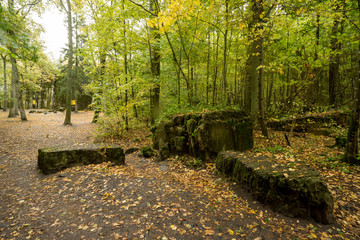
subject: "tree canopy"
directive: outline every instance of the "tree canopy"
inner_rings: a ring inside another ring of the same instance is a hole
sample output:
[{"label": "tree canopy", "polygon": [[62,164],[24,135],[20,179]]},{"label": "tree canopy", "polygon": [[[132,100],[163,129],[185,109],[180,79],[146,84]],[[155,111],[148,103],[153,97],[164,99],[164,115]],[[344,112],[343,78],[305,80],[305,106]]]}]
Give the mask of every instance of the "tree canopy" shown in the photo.
[{"label": "tree canopy", "polygon": [[[264,0],[189,0],[121,0],[117,1],[103,0],[88,0],[54,1],[57,7],[74,11],[72,16],[68,16],[70,42],[64,49],[63,62],[57,71],[42,52],[44,48],[38,38],[40,30],[27,14],[32,11],[42,12],[43,7],[39,1],[14,0],[0,5],[1,55],[18,60],[20,75],[25,79],[21,83],[21,91],[27,99],[44,99],[52,105],[64,105],[65,88],[69,90],[67,102],[86,93],[93,98],[92,108],[95,112],[94,123],[103,111],[100,121],[113,122],[116,129],[127,129],[137,121],[154,123],[158,119],[167,114],[198,109],[214,109],[228,107],[244,109],[259,122],[266,136],[265,120],[272,118],[303,114],[309,111],[323,111],[330,108],[354,109],[356,102],[356,91],[359,80],[359,31],[360,21],[359,0],[323,0],[319,1],[297,0],[286,1]],[[65,87],[65,79],[73,79],[74,85]],[[13,93],[9,100],[16,102],[17,94]],[[8,95],[9,91],[2,94],[2,98]],[[49,97],[50,91],[55,97]],[[71,58],[74,51],[74,62]]]}]

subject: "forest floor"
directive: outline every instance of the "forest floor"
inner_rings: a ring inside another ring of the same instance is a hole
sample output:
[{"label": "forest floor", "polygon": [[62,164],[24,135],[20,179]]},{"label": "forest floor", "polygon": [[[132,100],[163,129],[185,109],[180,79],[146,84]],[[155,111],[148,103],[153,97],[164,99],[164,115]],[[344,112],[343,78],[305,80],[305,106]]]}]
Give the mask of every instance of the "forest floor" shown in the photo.
[{"label": "forest floor", "polygon": [[[195,170],[182,164],[187,161],[182,158],[173,158],[163,162],[142,158],[136,152],[126,156],[126,166],[111,166],[107,163],[69,168],[55,174],[43,175],[37,168],[37,149],[49,146],[74,143],[93,142],[96,134],[96,125],[91,123],[93,112],[80,112],[72,115],[73,126],[62,126],[64,113],[28,114],[29,121],[23,123],[18,119],[7,119],[7,113],[0,112],[0,239],[159,239],[247,239],[256,240],[279,239],[360,239],[360,168],[349,166],[340,162],[338,156],[343,153],[343,149],[329,148],[334,142],[333,138],[303,134],[290,139],[292,147],[287,147],[283,133],[272,131],[270,140],[264,139],[256,132],[255,151],[261,154],[270,152],[275,153],[282,159],[302,158],[308,165],[318,170],[334,196],[336,223],[331,225],[323,225],[310,220],[289,218],[274,212],[256,201],[238,185],[217,174],[213,163],[208,163]],[[142,130],[130,131],[120,142],[125,149],[151,144],[150,133]]]}]

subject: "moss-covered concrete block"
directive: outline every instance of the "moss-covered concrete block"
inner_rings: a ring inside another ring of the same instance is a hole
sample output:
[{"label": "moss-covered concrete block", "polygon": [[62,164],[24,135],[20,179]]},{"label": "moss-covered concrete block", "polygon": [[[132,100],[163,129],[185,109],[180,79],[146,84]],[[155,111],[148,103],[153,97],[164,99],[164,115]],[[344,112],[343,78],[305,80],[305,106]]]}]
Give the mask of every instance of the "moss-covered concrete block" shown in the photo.
[{"label": "moss-covered concrete block", "polygon": [[253,132],[251,119],[242,111],[228,110],[199,113],[191,113],[174,116],[160,122],[153,130],[153,147],[160,150],[160,156],[162,160],[168,156],[176,154],[180,155],[185,154],[190,154],[204,160],[215,159],[218,153],[223,150],[231,150],[244,151],[253,148]]},{"label": "moss-covered concrete block", "polygon": [[349,120],[350,113],[346,111],[331,111],[333,112],[315,113],[310,115],[304,116],[298,116],[295,118],[285,118],[271,121],[267,122],[267,126],[275,130],[282,131],[288,131],[292,130],[295,132],[307,132],[312,133],[318,135],[322,135],[327,136],[331,134],[330,128],[334,126],[339,126],[346,127]]},{"label": "moss-covered concrete block", "polygon": [[121,165],[125,163],[125,155],[124,151],[120,146],[114,145],[106,146],[95,144],[85,144],[87,145],[69,146],[59,146],[47,148],[39,149],[38,152],[38,166],[41,171],[46,174],[54,173],[66,168],[78,165],[97,164],[104,162],[110,161],[116,165]]},{"label": "moss-covered concrete block", "polygon": [[265,204],[270,205],[273,210],[290,217],[311,218],[320,223],[329,224],[334,222],[334,217],[333,213],[334,207],[333,197],[327,187],[323,182],[318,172],[303,166],[299,167],[291,167],[270,161],[269,157],[265,156],[259,156],[232,151],[225,151],[218,154],[216,161],[216,168],[221,172],[232,178],[232,179],[241,183],[253,194],[256,199]]},{"label": "moss-covered concrete block", "polygon": [[155,153],[153,149],[149,146],[143,146],[145,147],[141,147],[140,150],[140,155],[146,158],[149,158],[155,155]]}]

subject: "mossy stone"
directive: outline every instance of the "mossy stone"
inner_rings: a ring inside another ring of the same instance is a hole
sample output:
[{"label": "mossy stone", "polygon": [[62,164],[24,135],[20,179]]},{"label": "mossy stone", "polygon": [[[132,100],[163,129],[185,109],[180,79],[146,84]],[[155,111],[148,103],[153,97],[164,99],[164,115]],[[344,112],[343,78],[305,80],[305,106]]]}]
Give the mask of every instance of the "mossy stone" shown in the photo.
[{"label": "mossy stone", "polygon": [[149,158],[154,156],[155,154],[154,150],[149,146],[143,146],[145,147],[141,147],[140,150],[140,155],[146,158]]},{"label": "mossy stone", "polygon": [[116,165],[120,165],[125,163],[125,156],[124,151],[121,147],[116,145],[106,146],[101,145],[97,144],[84,144],[86,145],[70,146],[57,146],[48,148],[38,149],[38,166],[41,171],[46,174],[54,173],[66,168],[78,165],[97,164],[108,161],[112,162]]},{"label": "mossy stone", "polygon": [[207,161],[215,159],[218,153],[223,150],[233,150],[244,151],[253,148],[252,120],[242,111],[226,110],[200,113],[193,113],[178,115],[165,119],[157,124],[153,131],[153,147],[160,150],[160,156],[164,157],[176,154],[189,154]]},{"label": "mossy stone", "polygon": [[216,167],[218,171],[223,173],[235,180],[243,184],[255,197],[259,201],[270,206],[274,210],[290,217],[311,218],[321,223],[328,224],[335,222],[333,213],[334,207],[334,202],[331,193],[322,181],[319,173],[311,169],[304,167],[291,171],[284,165],[275,164],[269,160],[268,156],[258,156],[232,151],[225,151],[218,154],[216,161]]}]

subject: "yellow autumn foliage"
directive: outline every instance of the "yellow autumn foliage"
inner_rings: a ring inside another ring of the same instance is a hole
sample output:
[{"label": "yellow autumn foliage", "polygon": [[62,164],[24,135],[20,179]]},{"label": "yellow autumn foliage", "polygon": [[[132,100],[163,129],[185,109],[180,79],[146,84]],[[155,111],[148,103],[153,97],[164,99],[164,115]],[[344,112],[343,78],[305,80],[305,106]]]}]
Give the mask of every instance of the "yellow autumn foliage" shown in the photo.
[{"label": "yellow autumn foliage", "polygon": [[159,12],[157,18],[150,19],[148,22],[149,26],[154,28],[158,28],[160,32],[164,32],[168,30],[177,20],[184,19],[190,19],[194,12],[201,8],[201,4],[200,0],[170,0],[168,5],[167,6],[164,11]]}]

